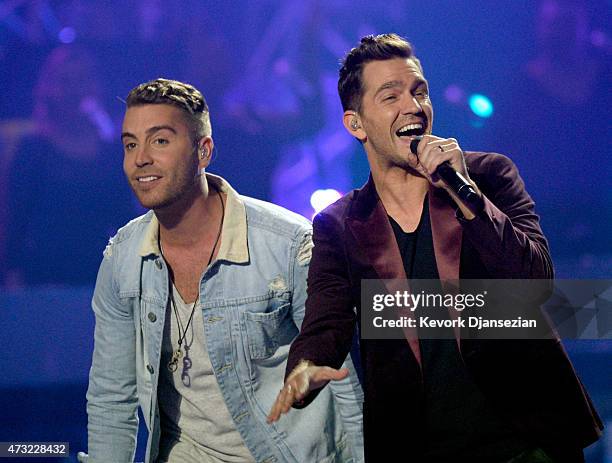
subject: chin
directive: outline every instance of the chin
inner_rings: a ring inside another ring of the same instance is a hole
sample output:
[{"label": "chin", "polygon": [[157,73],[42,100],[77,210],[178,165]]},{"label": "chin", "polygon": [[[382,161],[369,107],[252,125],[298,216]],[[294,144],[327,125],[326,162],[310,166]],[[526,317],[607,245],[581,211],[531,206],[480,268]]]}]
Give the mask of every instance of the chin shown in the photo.
[{"label": "chin", "polygon": [[138,201],[143,208],[149,209],[153,209],[153,210],[162,208],[167,205],[168,201],[165,201],[161,198],[157,198],[137,196]]},{"label": "chin", "polygon": [[153,210],[158,208],[159,206],[155,203],[149,201],[145,201],[139,200],[140,205],[145,209],[149,210]]}]

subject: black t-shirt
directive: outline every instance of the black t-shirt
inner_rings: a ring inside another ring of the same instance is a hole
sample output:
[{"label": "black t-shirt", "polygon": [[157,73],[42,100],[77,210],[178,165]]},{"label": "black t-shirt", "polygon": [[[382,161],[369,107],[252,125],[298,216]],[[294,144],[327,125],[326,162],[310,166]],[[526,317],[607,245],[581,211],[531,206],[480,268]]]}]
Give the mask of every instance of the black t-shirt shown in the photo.
[{"label": "black t-shirt", "polygon": [[[456,341],[451,333],[448,339],[419,339],[422,360],[424,416],[420,418],[425,427],[421,459],[428,462],[463,461],[484,461],[493,463],[507,460],[523,451],[528,446],[513,428],[497,415],[471,377],[460,355]],[[428,202],[426,197],[420,222],[415,232],[407,233],[389,216],[408,279],[439,279],[434,251],[428,207]]]}]

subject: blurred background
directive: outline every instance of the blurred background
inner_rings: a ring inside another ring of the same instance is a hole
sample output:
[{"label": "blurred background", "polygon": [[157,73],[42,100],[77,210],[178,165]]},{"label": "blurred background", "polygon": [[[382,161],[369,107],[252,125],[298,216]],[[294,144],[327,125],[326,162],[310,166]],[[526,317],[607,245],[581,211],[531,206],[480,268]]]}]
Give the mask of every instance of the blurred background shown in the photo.
[{"label": "blurred background", "polygon": [[[224,176],[240,193],[275,202],[311,218],[315,212],[367,180],[368,168],[361,146],[344,132],[336,86],[339,59],[367,33],[397,32],[412,41],[428,77],[435,113],[434,134],[457,139],[464,150],[499,151],[514,159],[536,203],[560,278],[612,278],[612,169],[610,141],[612,38],[610,28],[610,0],[516,0],[511,2],[452,0],[262,0],[253,2],[177,0],[36,1],[0,0],[0,372],[0,441],[70,441],[72,457],[86,446],[85,393],[93,343],[93,316],[89,307],[97,270],[106,241],[126,222],[142,212],[123,178],[120,130],[126,94],[137,84],[158,77],[184,80],[203,90],[210,107],[216,149],[210,171]],[[573,341],[565,344],[600,413],[612,428],[612,343],[608,341]],[[612,431],[586,451],[589,462],[612,462]],[[136,457],[142,461],[143,437]]]}]

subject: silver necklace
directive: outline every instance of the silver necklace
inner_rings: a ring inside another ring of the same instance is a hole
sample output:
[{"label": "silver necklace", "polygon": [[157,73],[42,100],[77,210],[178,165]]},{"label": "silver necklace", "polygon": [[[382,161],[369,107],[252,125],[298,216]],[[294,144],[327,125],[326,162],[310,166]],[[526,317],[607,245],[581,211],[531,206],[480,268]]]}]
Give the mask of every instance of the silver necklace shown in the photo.
[{"label": "silver necklace", "polygon": [[[175,372],[178,367],[178,360],[183,356],[182,345],[185,340],[189,327],[191,324],[195,311],[195,309],[200,297],[199,293],[191,309],[191,311],[187,325],[183,328],[181,320],[175,303],[172,276],[169,275],[172,285],[171,290],[171,304],[176,320],[179,333],[178,345],[176,350],[174,350],[170,361],[168,362],[167,367],[170,372]],[[207,267],[210,265],[221,235],[224,218],[224,203],[222,198],[220,192],[217,192],[221,204],[222,214],[218,232],[216,239],[208,260]],[[158,245],[161,254],[165,261],[161,244],[159,231],[158,234]]]}]

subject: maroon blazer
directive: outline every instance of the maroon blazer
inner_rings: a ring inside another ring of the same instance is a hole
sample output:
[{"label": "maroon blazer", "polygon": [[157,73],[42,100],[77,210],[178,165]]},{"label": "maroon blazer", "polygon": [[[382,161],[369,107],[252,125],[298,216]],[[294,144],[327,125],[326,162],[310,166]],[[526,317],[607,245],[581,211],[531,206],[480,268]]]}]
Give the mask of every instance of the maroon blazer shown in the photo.
[{"label": "maroon blazer", "polygon": [[[348,194],[316,216],[314,220],[314,248],[308,276],[308,294],[305,317],[300,334],[292,344],[287,367],[287,374],[303,359],[338,369],[350,350],[356,322],[360,322],[360,284],[362,279],[385,279],[406,278],[400,252],[386,213],[371,177],[365,186]],[[511,160],[500,154],[467,152],[465,157],[470,176],[484,193],[485,209],[471,222],[456,217],[456,206],[443,190],[431,188],[428,194],[430,219],[437,267],[440,279],[475,278],[552,278],[553,270],[547,243],[534,210],[534,202],[525,190],[524,184]],[[470,374],[499,415],[535,444],[546,448],[583,449],[601,436],[602,424],[560,343],[554,340],[460,340],[460,352]],[[364,435],[367,455],[407,456],[419,438],[419,417],[423,409],[419,341],[393,340],[361,340],[360,350],[365,398],[364,409]],[[316,390],[305,399],[304,406],[316,397]]]}]

